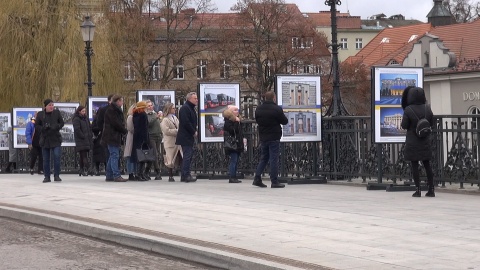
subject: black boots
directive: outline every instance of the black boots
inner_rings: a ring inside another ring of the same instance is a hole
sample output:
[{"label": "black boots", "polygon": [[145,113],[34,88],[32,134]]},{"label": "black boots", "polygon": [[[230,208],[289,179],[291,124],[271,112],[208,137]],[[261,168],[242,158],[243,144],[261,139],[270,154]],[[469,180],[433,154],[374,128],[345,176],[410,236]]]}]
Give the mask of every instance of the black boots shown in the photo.
[{"label": "black boots", "polygon": [[265,185],[262,181],[261,177],[259,176],[255,176],[252,185],[257,186],[263,188],[267,187],[267,185]]},{"label": "black boots", "polygon": [[234,177],[230,177],[229,179],[229,183],[240,183],[243,182]]},{"label": "black boots", "polygon": [[418,186],[417,185],[415,193],[412,194],[412,197],[421,197],[421,188],[422,187]]},{"label": "black boots", "polygon": [[84,168],[80,168],[79,172],[79,176],[88,176],[88,172],[87,169]]},{"label": "black boots", "polygon": [[141,162],[143,163],[138,163],[137,166],[137,180],[140,181],[148,181],[148,177],[147,179],[144,173],[145,169],[145,163]]},{"label": "black boots", "polygon": [[162,180],[161,174],[160,170],[156,170],[155,173],[156,171],[156,175],[154,179],[155,180]]},{"label": "black boots", "polygon": [[435,197],[434,187],[433,185],[429,185],[428,187],[428,191],[425,195],[425,197]]},{"label": "black boots", "polygon": [[171,182],[175,182],[175,179],[173,177],[173,168],[169,168],[169,177],[168,181]]}]

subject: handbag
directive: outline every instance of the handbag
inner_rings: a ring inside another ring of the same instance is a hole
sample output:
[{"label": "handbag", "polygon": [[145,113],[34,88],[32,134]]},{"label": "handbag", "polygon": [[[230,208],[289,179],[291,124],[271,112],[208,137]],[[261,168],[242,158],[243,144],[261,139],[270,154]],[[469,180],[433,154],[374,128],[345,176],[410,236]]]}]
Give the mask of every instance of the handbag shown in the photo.
[{"label": "handbag", "polygon": [[228,134],[224,136],[224,149],[228,151],[237,151],[238,147],[238,140],[237,142],[235,131],[234,132],[235,136],[230,136],[232,135],[228,132],[225,134]]},{"label": "handbag", "polygon": [[146,146],[148,147],[145,149],[143,149],[143,143],[140,149],[136,149],[137,161],[140,162],[152,162],[156,159],[154,151],[150,147]]}]

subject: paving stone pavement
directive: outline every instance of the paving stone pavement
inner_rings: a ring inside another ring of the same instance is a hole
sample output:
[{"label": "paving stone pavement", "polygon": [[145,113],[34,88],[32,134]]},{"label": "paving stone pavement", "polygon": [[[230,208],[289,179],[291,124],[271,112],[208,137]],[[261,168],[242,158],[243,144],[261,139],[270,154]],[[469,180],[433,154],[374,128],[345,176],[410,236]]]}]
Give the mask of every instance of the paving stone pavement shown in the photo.
[{"label": "paving stone pavement", "polygon": [[[480,269],[480,233],[479,196],[469,196],[464,194],[478,194],[478,186],[469,187],[467,192],[452,185],[443,189],[437,188],[437,198],[412,198],[410,192],[367,191],[364,183],[356,179],[351,182],[342,181],[321,185],[289,185],[284,189],[258,188],[251,185],[251,180],[245,180],[240,184],[229,184],[227,180],[199,180],[193,183],[158,181],[118,183],[105,182],[103,177],[79,177],[75,175],[62,175],[63,183],[41,183],[43,177],[23,174],[0,174],[0,215],[50,226],[59,226],[63,229],[158,252],[202,263],[220,262],[215,267],[234,269],[463,269]],[[154,246],[161,242],[165,246]]]}]

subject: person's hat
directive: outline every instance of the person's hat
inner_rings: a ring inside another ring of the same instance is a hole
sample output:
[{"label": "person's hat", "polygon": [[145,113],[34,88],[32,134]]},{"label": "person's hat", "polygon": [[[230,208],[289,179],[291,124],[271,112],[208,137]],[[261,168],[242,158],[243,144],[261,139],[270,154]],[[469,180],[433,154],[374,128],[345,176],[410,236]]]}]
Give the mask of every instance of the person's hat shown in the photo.
[{"label": "person's hat", "polygon": [[44,100],[44,106],[45,108],[48,104],[53,103],[53,100],[49,99],[45,99],[47,100]]},{"label": "person's hat", "polygon": [[140,101],[136,103],[136,108],[140,109],[148,107],[147,106],[147,105],[145,101]]}]

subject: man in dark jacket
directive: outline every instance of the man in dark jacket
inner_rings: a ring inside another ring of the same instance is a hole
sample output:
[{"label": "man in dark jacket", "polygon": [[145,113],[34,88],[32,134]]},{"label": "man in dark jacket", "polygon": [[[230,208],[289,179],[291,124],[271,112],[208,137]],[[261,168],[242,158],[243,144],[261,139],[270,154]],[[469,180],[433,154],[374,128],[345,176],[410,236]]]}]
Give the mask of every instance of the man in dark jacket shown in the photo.
[{"label": "man in dark jacket", "polygon": [[107,162],[106,175],[106,181],[125,182],[128,180],[122,178],[120,170],[118,165],[119,163],[120,148],[122,144],[122,137],[127,133],[127,129],[125,127],[125,122],[122,110],[123,102],[123,98],[118,95],[114,95],[111,100],[111,103],[107,107],[104,118],[104,128],[102,134],[102,144],[108,148],[109,154],[109,158]]},{"label": "man in dark jacket", "polygon": [[44,102],[44,110],[43,110],[37,114],[36,123],[41,129],[41,134],[39,143],[42,148],[44,177],[43,183],[51,182],[50,175],[51,175],[50,166],[50,155],[53,151],[54,163],[54,181],[58,182],[62,181],[59,176],[60,172],[61,149],[62,139],[60,132],[64,125],[64,121],[59,110],[54,110],[54,102],[50,99],[46,99]]},{"label": "man in dark jacket", "polygon": [[255,117],[258,127],[261,146],[261,157],[258,165],[256,171],[253,183],[253,185],[260,187],[267,187],[262,181],[261,176],[268,162],[270,165],[270,170],[271,188],[282,188],[286,186],[279,183],[277,176],[278,176],[278,165],[280,141],[282,134],[282,129],[281,125],[285,125],[288,124],[288,120],[281,107],[275,104],[276,100],[276,94],[272,91],[265,92],[265,101],[259,106],[257,108],[255,112]]},{"label": "man in dark jacket", "polygon": [[35,115],[27,125],[26,130],[26,141],[30,150],[30,172],[32,176],[34,173],[34,166],[38,157],[38,168],[37,173],[41,175],[43,174],[43,162],[42,149],[39,144],[41,133],[41,126],[35,125],[36,119],[38,112],[35,112]]},{"label": "man in dark jacket", "polygon": [[197,180],[192,177],[190,171],[191,162],[193,154],[193,147],[197,133],[197,114],[195,110],[195,106],[197,106],[198,102],[197,94],[195,92],[191,92],[186,95],[187,100],[184,105],[180,108],[179,113],[179,124],[177,136],[176,141],[176,145],[180,145],[182,149],[183,154],[183,158],[181,176],[181,182],[193,182]]},{"label": "man in dark jacket", "polygon": [[106,165],[109,155],[108,149],[101,144],[101,139],[104,126],[104,119],[105,113],[107,109],[111,103],[111,100],[114,94],[109,94],[107,100],[109,105],[99,108],[92,122],[92,131],[95,136],[94,142],[93,155],[93,163],[95,163],[95,175],[98,176],[100,175],[100,163],[104,163],[106,168]]}]

